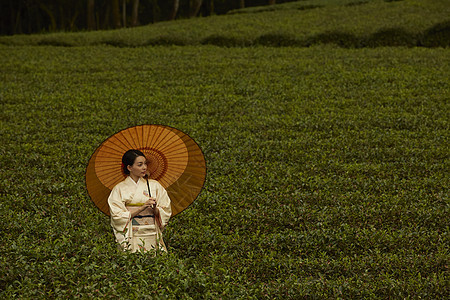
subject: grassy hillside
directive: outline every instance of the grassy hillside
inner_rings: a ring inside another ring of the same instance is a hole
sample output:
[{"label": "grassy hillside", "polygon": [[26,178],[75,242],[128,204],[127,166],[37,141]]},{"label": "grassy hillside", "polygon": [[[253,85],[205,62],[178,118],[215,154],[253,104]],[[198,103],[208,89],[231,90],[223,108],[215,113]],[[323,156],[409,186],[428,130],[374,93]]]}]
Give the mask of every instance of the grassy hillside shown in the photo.
[{"label": "grassy hillside", "polygon": [[450,34],[450,9],[447,0],[412,0],[394,1],[376,0],[360,1],[338,0],[308,0],[272,6],[245,9],[232,12],[228,15],[158,23],[137,28],[109,31],[82,33],[60,33],[43,35],[0,37],[0,43],[8,45],[35,45],[80,46],[106,44],[123,47],[131,46],[166,45],[191,45],[210,44],[222,46],[242,46],[259,45],[282,46],[307,46],[323,43],[333,43],[346,47],[407,46],[449,46]]},{"label": "grassy hillside", "polygon": [[[272,11],[257,11],[263,8],[248,9],[225,16],[158,24],[146,27],[108,32],[54,34],[1,38],[0,53],[1,146],[0,203],[0,298],[5,299],[82,298],[155,298],[262,299],[411,298],[446,299],[448,295],[449,216],[449,98],[450,56],[447,48],[391,47],[348,49],[326,44],[307,47],[221,47],[201,44],[202,39],[221,31],[244,38],[263,36],[274,29],[258,31],[245,22],[257,18],[271,20],[272,14],[294,12],[293,7],[313,3],[303,1],[278,6]],[[204,189],[192,206],[172,219],[164,235],[170,254],[154,257],[141,253],[131,254],[117,252],[108,218],[93,205],[85,189],[84,174],[89,157],[104,139],[126,127],[149,123],[173,126],[187,133],[198,142],[206,157],[208,172]],[[327,10],[340,13],[349,9],[406,5],[415,8],[425,1],[376,1],[347,6],[344,1],[315,1],[324,7],[298,10],[311,16]],[[172,37],[180,37],[192,41],[181,46],[115,47],[98,41],[119,36],[129,44],[160,34],[155,28]],[[204,24],[216,20],[217,24],[198,37],[182,24]],[[420,22],[423,30],[441,20],[423,17]],[[42,44],[52,40],[78,47],[56,47]],[[227,32],[222,25],[234,23],[239,30]],[[307,32],[324,32],[319,22]],[[367,28],[367,36],[379,30]],[[279,22],[280,31],[290,27]],[[355,22],[354,32],[361,30]]]}]

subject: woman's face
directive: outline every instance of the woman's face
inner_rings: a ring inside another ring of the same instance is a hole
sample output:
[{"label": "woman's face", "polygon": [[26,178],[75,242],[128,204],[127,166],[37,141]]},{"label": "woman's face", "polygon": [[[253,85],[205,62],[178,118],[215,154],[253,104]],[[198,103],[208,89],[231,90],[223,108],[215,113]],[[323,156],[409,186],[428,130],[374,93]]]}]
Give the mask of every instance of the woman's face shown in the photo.
[{"label": "woman's face", "polygon": [[147,166],[146,158],[143,156],[138,156],[135,160],[133,165],[132,166],[128,165],[127,167],[130,172],[130,175],[133,179],[138,180],[136,179],[146,176]]}]

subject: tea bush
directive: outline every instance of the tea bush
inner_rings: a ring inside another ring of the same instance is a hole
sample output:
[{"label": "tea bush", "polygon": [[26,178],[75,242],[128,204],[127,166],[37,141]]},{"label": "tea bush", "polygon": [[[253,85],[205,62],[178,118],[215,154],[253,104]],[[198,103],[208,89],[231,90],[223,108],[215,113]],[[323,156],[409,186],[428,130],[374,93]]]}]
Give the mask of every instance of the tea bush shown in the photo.
[{"label": "tea bush", "polygon": [[[325,46],[306,48],[224,48],[205,46],[166,46],[142,48],[90,47],[0,47],[2,116],[1,233],[0,284],[3,298],[88,298],[92,297],[131,298],[387,298],[445,298],[448,293],[448,92],[449,58],[447,49],[404,48],[346,49]],[[143,254],[124,254],[117,251],[107,217],[95,208],[85,191],[84,172],[90,155],[103,140],[123,128],[145,123],[167,124],[189,133],[203,149],[208,165],[207,181],[198,199],[185,211],[172,219],[165,236],[170,254],[154,257]]]}]

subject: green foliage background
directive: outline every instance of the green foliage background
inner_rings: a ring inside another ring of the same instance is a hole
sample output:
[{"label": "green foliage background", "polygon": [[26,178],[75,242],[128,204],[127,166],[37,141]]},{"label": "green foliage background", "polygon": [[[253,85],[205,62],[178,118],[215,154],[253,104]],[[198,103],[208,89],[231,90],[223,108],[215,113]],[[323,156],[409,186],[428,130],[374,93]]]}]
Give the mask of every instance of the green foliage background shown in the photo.
[{"label": "green foliage background", "polygon": [[349,48],[388,46],[403,46],[448,47],[450,39],[450,9],[447,0],[403,0],[399,1],[379,0],[308,0],[261,7],[255,7],[232,11],[227,15],[176,21],[177,22],[160,22],[150,26],[110,31],[100,31],[81,33],[58,33],[39,35],[0,36],[0,44],[11,45],[43,45],[64,46],[109,45],[120,47],[136,47],[162,45],[199,45],[210,44],[220,46],[237,47],[261,45],[266,46],[307,46],[330,43]]},{"label": "green foliage background", "polygon": [[[323,44],[310,47],[222,47],[211,45],[132,47],[87,44],[70,47],[38,46],[36,41],[44,39],[80,41],[115,36],[121,41],[139,41],[134,33],[155,30],[153,26],[127,31],[95,33],[24,36],[3,39],[0,47],[1,135],[1,157],[0,288],[2,298],[152,298],[421,298],[444,299],[448,294],[449,226],[448,177],[449,48],[399,47],[345,48]],[[170,254],[154,257],[143,254],[125,254],[117,251],[107,217],[99,212],[91,202],[85,189],[84,171],[91,154],[105,138],[124,128],[145,123],[166,124],[188,133],[203,148],[208,168],[207,182],[200,196],[187,210],[173,218],[165,233]],[[402,5],[419,6],[421,1],[375,1],[365,4],[346,6],[347,2],[330,1],[343,12],[367,5]],[[242,33],[239,28],[252,28],[243,18],[230,33],[254,39],[253,33]],[[243,12],[229,16],[205,19],[222,25]],[[424,19],[441,1],[436,5],[414,11]],[[418,31],[446,21],[438,17]],[[183,21],[168,24],[179,24],[179,32],[189,32]],[[282,5],[281,13],[294,13],[293,7]],[[246,13],[260,17],[268,11]],[[297,10],[295,12],[311,14],[312,10]]]}]

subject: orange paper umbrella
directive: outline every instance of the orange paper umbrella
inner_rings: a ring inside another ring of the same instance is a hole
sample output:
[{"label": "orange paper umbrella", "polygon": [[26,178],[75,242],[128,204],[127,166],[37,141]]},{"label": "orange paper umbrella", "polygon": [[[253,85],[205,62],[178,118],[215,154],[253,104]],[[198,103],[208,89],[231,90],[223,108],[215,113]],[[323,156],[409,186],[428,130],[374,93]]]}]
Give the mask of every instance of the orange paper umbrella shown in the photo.
[{"label": "orange paper umbrella", "polygon": [[116,184],[124,180],[128,176],[123,173],[121,166],[123,154],[130,149],[136,149],[141,151],[146,155],[150,177],[158,181],[166,189],[171,200],[172,210],[172,215],[176,215],[190,205],[196,198],[202,189],[206,175],[206,164],[202,151],[194,140],[184,133],[172,127],[160,125],[142,125],[125,129],[115,134],[103,142],[96,150],[90,158],[86,171],[86,184],[88,192],[92,200],[101,211],[109,216],[109,209],[107,200],[112,189]]}]

